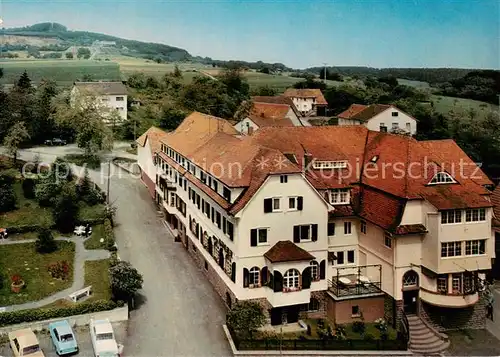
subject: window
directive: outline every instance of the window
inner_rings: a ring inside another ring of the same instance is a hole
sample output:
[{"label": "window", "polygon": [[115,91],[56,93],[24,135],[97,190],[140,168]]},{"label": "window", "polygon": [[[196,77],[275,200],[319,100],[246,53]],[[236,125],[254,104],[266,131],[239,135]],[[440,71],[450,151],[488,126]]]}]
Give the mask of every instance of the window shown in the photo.
[{"label": "window", "polygon": [[351,222],[344,222],[344,234],[346,235],[350,235],[352,232],[352,226]]},{"label": "window", "polygon": [[389,248],[392,248],[392,237],[388,234],[386,233],[384,236],[384,245]]},{"label": "window", "polygon": [[116,97],[116,101],[124,101],[124,97]]},{"label": "window", "polygon": [[394,130],[395,129],[399,129],[399,123],[394,122],[393,124],[392,122],[392,129]]},{"label": "window", "polygon": [[441,212],[441,223],[443,224],[447,224],[460,223],[462,220],[462,214],[461,210],[447,210]]},{"label": "window", "polygon": [[284,288],[289,289],[298,289],[299,287],[299,280],[300,274],[298,270],[294,269],[289,269],[284,275],[283,280],[283,284]]},{"label": "window", "polygon": [[411,132],[411,123],[406,123],[406,130],[409,132]]},{"label": "window", "polygon": [[217,192],[218,192],[218,183],[215,179],[212,181],[213,185],[213,190]]},{"label": "window", "polygon": [[337,265],[341,265],[344,264],[344,252],[342,251],[340,251],[336,253],[337,259],[336,261]]},{"label": "window", "polygon": [[461,256],[462,254],[462,246],[461,242],[445,242],[441,243],[441,257],[450,257]]},{"label": "window", "polygon": [[308,308],[308,311],[318,311],[320,307],[320,305],[319,300],[315,298],[311,298],[307,308]]},{"label": "window", "polygon": [[361,221],[360,229],[363,234],[366,234],[367,230],[367,226],[366,221]]},{"label": "window", "polygon": [[267,237],[268,229],[266,228],[259,228],[257,231],[258,242],[259,246],[261,244],[267,244]]},{"label": "window", "polygon": [[465,212],[465,221],[468,222],[472,222],[485,221],[486,219],[486,212],[485,208],[481,208],[477,209],[467,209]]},{"label": "window", "polygon": [[310,225],[297,225],[293,227],[293,239],[294,243],[299,243],[302,241],[317,241],[318,231],[318,225],[316,224],[312,224]]},{"label": "window", "polygon": [[227,221],[225,217],[222,217],[222,229],[224,234],[226,234],[227,231],[226,228]]},{"label": "window", "polygon": [[336,189],[331,191],[330,198],[330,202],[332,205],[339,204],[344,204],[349,203],[349,189]]},{"label": "window", "polygon": [[258,267],[254,267],[250,269],[249,274],[249,283],[250,287],[259,287],[260,281],[260,270]]},{"label": "window", "polygon": [[440,293],[447,294],[448,292],[448,276],[444,275],[446,276],[442,276],[438,277],[437,284],[437,291]]},{"label": "window", "polygon": [[352,306],[351,311],[352,318],[353,317],[358,317],[362,314],[360,314],[360,310],[358,305],[354,305],[356,306]]},{"label": "window", "polygon": [[273,198],[272,200],[273,206],[272,210],[273,212],[275,211],[279,211],[280,209],[280,200],[282,199],[278,198]]},{"label": "window", "polygon": [[461,280],[462,276],[458,274],[453,274],[452,277],[452,290],[453,294],[460,294],[462,290],[461,288],[462,282]]},{"label": "window", "polygon": [[313,281],[315,281],[319,280],[319,265],[317,261],[311,261],[310,263],[311,273],[311,277]]},{"label": "window", "polygon": [[465,255],[478,255],[485,254],[485,248],[486,240],[484,239],[482,240],[476,240],[466,241],[465,244]]},{"label": "window", "polygon": [[223,196],[229,203],[231,200],[231,192],[228,188],[224,187],[223,190]]},{"label": "window", "polygon": [[313,168],[316,169],[340,169],[347,168],[347,161],[321,161],[315,160],[313,163]]},{"label": "window", "polygon": [[456,182],[451,175],[445,172],[438,172],[432,179],[429,184],[439,184],[454,183]]},{"label": "window", "polygon": [[348,251],[347,252],[347,263],[352,263],[350,264],[354,263],[354,250],[350,250]]},{"label": "window", "polygon": [[220,229],[221,227],[221,216],[220,212],[216,211],[216,223],[218,228]]},{"label": "window", "polygon": [[288,177],[287,175],[280,175],[280,183],[287,183]]},{"label": "window", "polygon": [[328,223],[327,229],[328,233],[328,236],[334,236],[335,234],[335,223],[333,222],[329,223]]},{"label": "window", "polygon": [[297,208],[297,203],[296,205],[297,197],[289,197],[289,210],[296,210]]},{"label": "window", "polygon": [[406,272],[403,277],[403,287],[414,287],[418,285],[418,275],[415,271],[409,270],[411,271]]},{"label": "window", "polygon": [[386,127],[385,123],[380,123],[380,124],[379,128],[380,132],[387,132],[387,125]]},{"label": "window", "polygon": [[234,238],[234,227],[232,223],[228,221],[227,224],[227,234],[229,237],[232,242]]},{"label": "window", "polygon": [[400,113],[396,112],[392,112],[391,115],[393,117],[398,117],[398,114]]}]

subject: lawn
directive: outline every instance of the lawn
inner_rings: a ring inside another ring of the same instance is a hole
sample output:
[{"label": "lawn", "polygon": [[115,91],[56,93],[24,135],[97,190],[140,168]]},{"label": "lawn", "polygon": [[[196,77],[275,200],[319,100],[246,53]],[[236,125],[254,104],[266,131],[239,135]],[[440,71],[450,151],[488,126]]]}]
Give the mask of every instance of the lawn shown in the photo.
[{"label": "lawn", "polygon": [[50,208],[41,208],[36,201],[25,199],[23,192],[21,182],[18,181],[14,183],[14,189],[17,199],[17,205],[18,209],[10,212],[0,214],[0,227],[7,228],[12,226],[25,225],[40,225],[44,224],[51,225],[53,222],[52,213]]},{"label": "lawn", "polygon": [[480,116],[486,115],[489,111],[499,111],[499,106],[480,101],[469,99],[463,98],[459,98],[437,95],[432,95],[431,98],[434,104],[434,108],[439,112],[443,114],[447,114],[453,109],[464,112],[465,116],[469,110],[472,109]]},{"label": "lawn", "polygon": [[46,60],[40,59],[38,60],[4,60],[0,61],[0,65],[3,69],[5,75],[0,80],[0,84],[12,84],[16,82],[21,74],[26,70],[32,81],[36,83],[45,78],[54,80],[60,85],[65,85],[69,86],[75,81],[81,79],[86,75],[90,75],[93,80],[121,80],[121,76],[119,66],[115,63],[107,61],[75,60]]},{"label": "lawn", "polygon": [[109,275],[108,271],[109,267],[109,259],[104,259],[106,260],[88,261],[85,262],[85,287],[92,286],[92,295],[91,299],[96,300],[110,300],[112,295],[111,294]]},{"label": "lawn", "polygon": [[90,206],[84,203],[81,203],[80,206],[79,214],[79,218],[82,220],[92,220],[96,219],[103,218],[104,214],[105,206],[104,204],[99,204],[92,206]]},{"label": "lawn", "polygon": [[65,160],[78,166],[85,166],[91,169],[97,169],[101,167],[101,159],[97,156],[95,156],[89,157],[83,154],[69,154],[64,156],[64,160]]},{"label": "lawn", "polygon": [[[35,247],[35,243],[31,243],[0,246],[0,266],[4,275],[3,278],[3,286],[0,290],[0,306],[5,306],[22,303],[30,301],[36,301],[51,295],[56,292],[68,288],[72,285],[73,277],[73,266],[75,251],[74,243],[70,242],[58,241],[57,244],[59,248],[56,252],[48,254],[41,254],[36,252]],[[69,277],[66,281],[54,279],[50,276],[47,267],[51,264],[60,261],[68,261],[70,268]],[[10,285],[11,276],[16,274],[20,275],[26,284],[24,289],[18,294],[11,292]]]},{"label": "lawn", "polygon": [[459,331],[447,331],[446,334],[448,335],[450,342],[450,346],[447,352],[448,355],[453,356],[500,356],[500,341],[494,336],[486,330],[461,330]]},{"label": "lawn", "polygon": [[92,234],[84,243],[84,247],[89,250],[96,249],[106,249],[103,242],[101,244],[100,239],[104,238],[104,226],[101,224],[92,227]]}]

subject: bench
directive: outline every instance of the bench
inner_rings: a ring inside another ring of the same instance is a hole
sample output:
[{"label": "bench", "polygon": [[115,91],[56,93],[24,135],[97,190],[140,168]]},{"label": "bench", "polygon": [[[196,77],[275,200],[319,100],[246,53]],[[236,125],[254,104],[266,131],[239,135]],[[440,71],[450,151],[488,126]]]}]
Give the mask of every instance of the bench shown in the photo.
[{"label": "bench", "polygon": [[89,287],[84,288],[73,293],[69,295],[69,297],[73,302],[77,302],[84,298],[88,297],[92,294],[91,287],[92,286],[87,286]]}]

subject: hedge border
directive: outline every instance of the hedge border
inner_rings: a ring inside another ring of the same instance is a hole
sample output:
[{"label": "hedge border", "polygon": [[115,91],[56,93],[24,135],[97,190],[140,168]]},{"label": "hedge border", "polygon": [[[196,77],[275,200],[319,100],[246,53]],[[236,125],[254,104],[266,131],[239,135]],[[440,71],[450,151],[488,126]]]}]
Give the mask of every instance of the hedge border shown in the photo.
[{"label": "hedge border", "polygon": [[17,324],[33,322],[57,318],[62,318],[72,316],[111,310],[125,305],[124,301],[113,302],[115,301],[101,300],[78,303],[74,306],[59,308],[41,308],[13,311],[11,311],[0,313],[0,327],[2,327]]}]

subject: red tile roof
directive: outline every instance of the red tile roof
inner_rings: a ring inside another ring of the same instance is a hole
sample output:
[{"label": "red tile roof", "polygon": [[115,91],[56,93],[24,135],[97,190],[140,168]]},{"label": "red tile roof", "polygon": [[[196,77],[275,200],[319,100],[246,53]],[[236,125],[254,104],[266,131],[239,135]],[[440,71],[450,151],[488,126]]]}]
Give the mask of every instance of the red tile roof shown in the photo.
[{"label": "red tile roof", "polygon": [[159,152],[161,148],[161,140],[166,139],[168,136],[170,134],[161,129],[153,126],[147,130],[144,134],[139,137],[136,141],[140,146],[144,147],[146,143],[149,143],[152,154],[154,158],[155,153]]},{"label": "red tile roof", "polygon": [[397,227],[396,226],[395,233],[397,235],[403,235],[422,234],[427,233],[427,230],[425,226],[421,224],[411,224],[407,225],[401,225]]},{"label": "red tile roof", "polygon": [[496,227],[500,227],[500,185],[498,185],[493,191],[491,198],[491,201],[493,205],[493,210],[494,214],[493,225]]},{"label": "red tile roof", "polygon": [[315,258],[310,253],[299,247],[292,242],[288,240],[284,241],[279,241],[270,249],[264,254],[265,258],[266,258],[273,263],[287,262],[298,261],[311,260]]},{"label": "red tile roof", "polygon": [[351,117],[355,115],[361,111],[367,108],[367,106],[366,105],[358,104],[352,104],[349,108],[339,114],[338,113],[338,118],[347,119],[351,119]]},{"label": "red tile roof", "polygon": [[290,107],[294,112],[297,117],[301,117],[300,113],[295,106],[292,99],[288,97],[282,95],[280,96],[255,96],[251,97],[252,102],[255,103],[267,103],[282,104],[289,105]]},{"label": "red tile roof", "polygon": [[322,93],[320,89],[298,89],[290,88],[285,91],[283,95],[287,97],[294,98],[315,98],[316,100],[316,104],[319,105],[326,105],[328,104]]}]

